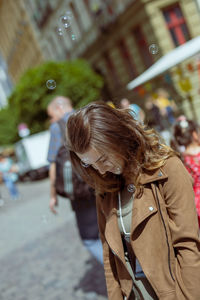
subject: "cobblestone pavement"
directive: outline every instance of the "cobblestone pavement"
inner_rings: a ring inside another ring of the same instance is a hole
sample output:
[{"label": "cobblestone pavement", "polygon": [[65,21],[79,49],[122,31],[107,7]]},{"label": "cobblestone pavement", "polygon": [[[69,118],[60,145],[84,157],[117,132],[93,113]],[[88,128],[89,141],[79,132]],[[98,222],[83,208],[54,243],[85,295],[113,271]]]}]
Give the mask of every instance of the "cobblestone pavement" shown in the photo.
[{"label": "cobblestone pavement", "polygon": [[[12,203],[6,198],[4,206],[0,207],[0,226],[1,230],[0,253],[0,264],[1,268],[0,277],[0,299],[5,300],[107,300],[103,267],[93,259],[81,243],[77,230],[73,213],[65,200],[60,200],[59,213],[59,217],[53,215],[48,212],[48,180],[43,181],[18,185],[21,193],[21,199]],[[0,187],[1,195],[7,195],[2,184]]]}]

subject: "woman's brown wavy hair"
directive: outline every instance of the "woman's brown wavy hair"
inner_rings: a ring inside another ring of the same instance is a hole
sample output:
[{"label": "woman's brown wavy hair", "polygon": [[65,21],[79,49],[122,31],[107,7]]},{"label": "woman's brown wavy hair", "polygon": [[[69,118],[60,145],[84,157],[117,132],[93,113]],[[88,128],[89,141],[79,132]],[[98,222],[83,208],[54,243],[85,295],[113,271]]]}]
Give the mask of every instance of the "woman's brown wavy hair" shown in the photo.
[{"label": "woman's brown wavy hair", "polygon": [[[71,160],[74,167],[87,183],[93,187],[97,193],[112,192],[119,190],[125,184],[133,183],[137,187],[139,187],[139,181],[142,171],[149,170],[153,170],[163,166],[167,158],[176,154],[170,147],[165,145],[156,131],[147,128],[132,118],[129,110],[115,109],[106,104],[96,102],[86,106],[73,113],[68,119],[66,132],[67,140],[67,145],[70,151]],[[121,175],[116,175],[108,172],[103,176],[91,166],[87,168],[83,167],[79,158],[76,153],[84,154],[91,147],[96,149],[101,153],[121,158],[125,162],[125,166]]]}]

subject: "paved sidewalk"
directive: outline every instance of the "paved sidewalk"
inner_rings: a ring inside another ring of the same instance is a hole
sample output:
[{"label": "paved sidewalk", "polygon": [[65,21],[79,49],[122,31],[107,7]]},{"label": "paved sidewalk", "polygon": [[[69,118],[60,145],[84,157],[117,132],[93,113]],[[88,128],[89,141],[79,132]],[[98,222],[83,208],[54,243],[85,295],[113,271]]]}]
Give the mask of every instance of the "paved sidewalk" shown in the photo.
[{"label": "paved sidewalk", "polygon": [[[70,207],[66,207],[67,202],[60,202],[59,211],[59,215],[55,217],[49,213],[47,208],[48,202],[48,193],[46,193],[48,181],[33,183],[19,186],[21,189],[22,199],[15,203],[5,202],[5,207],[0,207],[0,225],[2,238],[0,240],[0,264],[1,268],[0,277],[0,300],[107,300],[104,274],[102,266],[92,258],[88,252],[82,244],[77,231],[75,219]],[[27,201],[27,195],[29,195],[29,199]]]},{"label": "paved sidewalk", "polygon": [[43,238],[37,239],[21,248],[15,250],[0,260],[1,269],[0,276],[0,300],[84,300],[88,299],[95,300],[103,300],[107,299],[103,270],[102,266],[90,257],[89,253],[85,249],[78,238],[75,226],[71,222],[53,232],[46,234]]}]

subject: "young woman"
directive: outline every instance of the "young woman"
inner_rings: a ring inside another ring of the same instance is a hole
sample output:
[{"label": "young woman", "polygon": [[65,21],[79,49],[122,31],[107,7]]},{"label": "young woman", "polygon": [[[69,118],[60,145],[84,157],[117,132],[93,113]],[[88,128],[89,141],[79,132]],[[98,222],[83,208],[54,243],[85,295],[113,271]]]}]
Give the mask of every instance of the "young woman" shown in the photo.
[{"label": "young woman", "polygon": [[196,208],[197,209],[199,224],[199,228],[200,226],[200,127],[198,124],[191,120],[187,120],[186,118],[181,118],[183,119],[178,120],[174,127],[174,136],[175,140],[179,147],[184,145],[185,149],[182,154],[183,162],[189,172],[192,176],[194,181],[194,188]]},{"label": "young woman", "polygon": [[98,219],[104,254],[104,264],[108,295],[109,300],[137,299],[186,300],[199,300],[200,290],[200,244],[198,234],[198,225],[191,177],[173,150],[162,143],[155,131],[144,128],[140,123],[133,119],[128,110],[114,109],[104,103],[92,103],[72,114],[68,120],[66,134],[71,153],[72,162],[80,174],[96,190]]}]

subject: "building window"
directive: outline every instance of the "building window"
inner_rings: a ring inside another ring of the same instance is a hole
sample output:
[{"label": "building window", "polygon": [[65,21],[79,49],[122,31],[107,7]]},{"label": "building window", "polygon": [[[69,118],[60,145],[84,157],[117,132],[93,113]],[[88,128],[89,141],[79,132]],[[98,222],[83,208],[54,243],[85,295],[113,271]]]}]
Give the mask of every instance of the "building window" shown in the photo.
[{"label": "building window", "polygon": [[187,25],[181,10],[180,6],[177,3],[176,5],[171,7],[164,10],[163,13],[167,26],[168,30],[169,30],[175,46],[178,46],[183,44],[187,41],[190,40],[190,35],[188,30]]},{"label": "building window", "polygon": [[131,79],[135,77],[136,77],[137,73],[130,54],[129,51],[129,50],[124,40],[122,39],[118,42],[118,46],[124,63],[128,72],[128,75],[129,73]]},{"label": "building window", "polygon": [[153,64],[153,60],[151,54],[149,52],[149,47],[145,37],[140,26],[137,26],[133,31],[134,38],[136,42],[138,49],[142,58],[144,64],[147,69],[149,67]]},{"label": "building window", "polygon": [[105,52],[103,56],[105,61],[107,70],[112,79],[115,86],[117,86],[121,85],[121,84],[118,77],[115,66],[114,65],[109,53],[107,52]]}]

